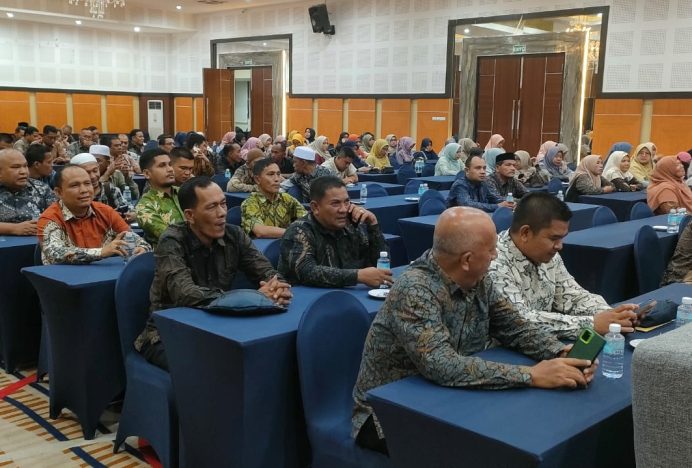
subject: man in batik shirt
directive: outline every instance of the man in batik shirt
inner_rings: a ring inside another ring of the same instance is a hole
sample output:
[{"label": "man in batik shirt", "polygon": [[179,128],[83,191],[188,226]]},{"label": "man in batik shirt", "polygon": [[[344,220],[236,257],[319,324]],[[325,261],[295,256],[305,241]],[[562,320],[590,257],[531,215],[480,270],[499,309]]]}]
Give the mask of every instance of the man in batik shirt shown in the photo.
[{"label": "man in batik shirt", "polygon": [[313,180],[323,176],[332,175],[331,171],[325,167],[316,165],[316,160],[315,151],[308,147],[304,146],[298,146],[293,152],[293,158],[294,174],[282,183],[282,187],[286,192],[293,186],[297,186],[300,190],[302,201],[307,202],[310,200],[310,186]]}]

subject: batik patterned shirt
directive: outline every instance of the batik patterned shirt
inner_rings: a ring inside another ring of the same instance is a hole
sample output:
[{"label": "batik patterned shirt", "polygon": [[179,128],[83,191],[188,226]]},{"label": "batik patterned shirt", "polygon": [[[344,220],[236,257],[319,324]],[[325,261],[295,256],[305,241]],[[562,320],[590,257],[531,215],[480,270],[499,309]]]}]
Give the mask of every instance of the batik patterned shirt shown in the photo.
[{"label": "batik patterned shirt", "polygon": [[39,218],[40,213],[49,207],[56,199],[54,194],[48,185],[35,179],[28,179],[26,186],[18,191],[14,193],[0,184],[0,222],[9,223],[19,223]]},{"label": "batik patterned shirt", "polygon": [[286,189],[291,186],[296,186],[300,188],[302,196],[302,201],[306,202],[310,202],[310,183],[315,179],[322,176],[332,175],[331,171],[325,167],[321,166],[316,166],[314,171],[309,175],[295,173],[287,180],[282,183],[282,187]]},{"label": "batik patterned shirt", "polygon": [[144,232],[145,239],[155,247],[162,233],[172,224],[179,223],[184,221],[184,215],[178,200],[178,187],[171,187],[171,195],[162,191],[151,189],[144,194],[135,207],[136,214],[139,226]]},{"label": "batik patterned shirt", "polygon": [[95,195],[94,200],[95,201],[105,204],[115,209],[126,207],[128,204],[125,200],[119,188],[110,183],[100,183],[100,190],[98,195]]},{"label": "batik patterned shirt", "polygon": [[663,275],[661,282],[661,287],[676,282],[683,282],[688,283],[692,282],[692,223],[688,223],[684,230],[680,234],[674,253]]},{"label": "batik patterned shirt", "polygon": [[508,193],[512,193],[514,198],[521,198],[528,192],[525,186],[521,182],[514,178],[509,178],[506,182],[502,182],[498,174],[496,173],[486,178],[487,182],[494,190],[496,192],[503,197],[507,197]]},{"label": "batik patterned shirt", "polygon": [[310,286],[339,288],[356,285],[359,269],[376,266],[379,253],[387,249],[379,224],[356,226],[350,223],[343,229],[336,231],[327,230],[314,218],[311,213],[289,225],[281,241],[281,254],[279,262],[279,270],[291,284],[301,284]]},{"label": "batik patterned shirt", "polygon": [[532,262],[517,248],[507,230],[499,235],[497,245],[497,258],[491,263],[488,275],[524,318],[537,325],[561,339],[574,339],[580,329],[586,326],[593,327],[593,314],[611,308],[601,296],[589,292],[582,288],[568,272],[559,254],[555,255],[549,262],[537,265]]},{"label": "batik patterned shirt", "polygon": [[241,205],[241,216],[242,222],[241,226],[248,235],[254,236],[252,230],[257,225],[277,227],[286,229],[292,222],[306,215],[307,213],[304,207],[293,197],[286,193],[279,193],[273,202],[268,200],[264,194],[260,192],[253,192]]},{"label": "batik patterned shirt", "polygon": [[495,339],[505,347],[519,351],[536,360],[550,359],[558,356],[565,347],[560,341],[524,319],[503,296],[486,275],[473,290],[464,291],[444,274],[431,252],[427,251],[403,272],[394,284],[382,308],[374,319],[366,338],[360,370],[353,393],[355,401],[352,436],[356,436],[364,422],[372,414],[380,437],[384,435],[371,406],[366,401],[366,393],[375,387],[418,374],[442,386],[499,389],[531,385],[530,367],[492,362],[471,355],[490,347]]},{"label": "batik patterned shirt", "polygon": [[227,192],[252,192],[256,190],[256,186],[254,180],[252,170],[245,164],[236,169],[227,185]]}]

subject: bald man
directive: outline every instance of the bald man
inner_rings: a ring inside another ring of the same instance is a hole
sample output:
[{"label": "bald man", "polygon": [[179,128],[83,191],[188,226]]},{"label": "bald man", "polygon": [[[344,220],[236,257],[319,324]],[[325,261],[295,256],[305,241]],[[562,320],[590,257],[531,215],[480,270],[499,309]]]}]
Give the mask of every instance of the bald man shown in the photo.
[{"label": "bald man", "polygon": [[42,212],[55,201],[55,196],[49,186],[41,181],[30,178],[27,161],[20,151],[13,149],[0,150],[0,235],[13,235],[22,236],[37,235],[37,220]]},{"label": "bald man", "polygon": [[[570,387],[584,387],[592,380],[595,367],[590,361],[562,358],[570,348],[536,325],[524,319],[498,291],[486,274],[490,263],[496,257],[496,241],[495,226],[488,215],[476,208],[456,207],[447,210],[441,215],[435,228],[433,246],[409,267],[395,283],[384,305],[373,322],[366,339],[360,371],[353,394],[355,402],[352,434],[360,446],[387,453],[384,435],[371,406],[366,401],[366,393],[371,389],[418,373],[438,384],[451,387],[468,387],[494,389],[531,386],[545,388]],[[504,346],[520,351],[541,362],[531,367],[490,362],[471,355],[486,349],[492,338]]]}]

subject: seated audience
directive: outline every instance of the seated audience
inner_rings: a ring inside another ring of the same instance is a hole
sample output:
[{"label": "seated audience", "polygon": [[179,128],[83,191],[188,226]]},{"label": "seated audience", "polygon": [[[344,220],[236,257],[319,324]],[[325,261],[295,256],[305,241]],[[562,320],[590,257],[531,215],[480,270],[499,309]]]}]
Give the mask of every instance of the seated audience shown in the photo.
[{"label": "seated audience", "polygon": [[44,125],[41,139],[41,143],[48,148],[48,151],[53,155],[53,164],[64,164],[70,161],[66,150],[61,141],[58,141],[58,129],[51,125]]},{"label": "seated audience", "polygon": [[[130,138],[128,134],[121,133],[116,136],[121,142],[120,152],[127,155],[129,160],[138,164],[140,155],[130,148],[131,144],[130,143]],[[99,140],[103,145],[103,139]],[[139,175],[142,172],[137,172]]]},{"label": "seated audience", "polygon": [[215,159],[216,163],[215,170],[217,174],[224,174],[227,169],[233,175],[246,161],[242,159],[240,154],[241,150],[240,146],[236,143],[229,143],[224,145],[220,152]]},{"label": "seated audience", "polygon": [[23,129],[23,135],[14,142],[13,148],[25,155],[28,148],[33,142],[40,138],[40,134],[37,128],[32,126],[30,126]]},{"label": "seated audience", "polygon": [[92,131],[88,128],[81,128],[79,135],[78,140],[70,144],[67,148],[67,153],[69,156],[71,158],[81,153],[89,153],[89,149],[92,144],[98,144],[98,140],[93,140],[92,135]]},{"label": "seated audience", "polygon": [[246,157],[246,163],[237,168],[227,185],[227,192],[252,192],[257,189],[253,174],[253,167],[257,160],[265,158],[264,154],[261,149],[254,148],[249,151]]},{"label": "seated audience", "polygon": [[503,150],[504,153],[503,146],[505,142],[505,140],[503,136],[499,134],[493,134],[490,138],[484,149],[485,149],[486,153],[489,150],[494,148]]},{"label": "seated audience", "polygon": [[642,183],[645,188],[650,183],[650,179],[654,170],[654,164],[653,157],[655,153],[654,144],[644,143],[636,147],[634,151],[630,166],[630,171],[634,177]]},{"label": "seated audience", "polygon": [[340,177],[346,184],[358,182],[358,178],[357,171],[353,163],[354,160],[358,159],[358,155],[354,152],[352,148],[344,145],[338,154],[334,157],[327,160],[320,166],[329,170],[331,174]]},{"label": "seated audience", "polygon": [[616,191],[623,192],[637,191],[643,189],[642,185],[629,170],[630,166],[630,158],[628,154],[622,151],[615,151],[610,156],[604,168],[603,176],[615,187]]},{"label": "seated audience", "polygon": [[193,174],[196,176],[205,176],[212,177],[215,173],[215,168],[212,162],[213,154],[210,152],[206,138],[198,133],[194,132],[190,132],[185,141],[185,148],[191,151],[194,157],[194,165]]},{"label": "seated audience", "polygon": [[140,163],[149,184],[149,189],[142,197],[136,205],[136,215],[139,226],[144,232],[144,238],[155,248],[161,235],[169,225],[184,221],[184,216],[178,200],[178,189],[175,185],[175,175],[169,155],[162,149],[158,148],[145,151],[140,158]]},{"label": "seated audience", "polygon": [[124,173],[119,170],[115,162],[115,158],[120,154],[122,146],[120,140],[116,137],[106,137],[106,139],[111,145],[110,147],[103,145],[92,145],[89,151],[97,160],[99,164],[100,178],[101,182],[108,182],[112,185],[120,189],[121,193],[125,194],[125,187],[129,188],[133,200],[139,198],[139,188],[133,177],[131,172]]},{"label": "seated audience", "polygon": [[456,176],[462,169],[462,163],[460,159],[462,156],[462,146],[457,143],[449,143],[443,148],[435,165],[435,176],[443,176],[452,175]]},{"label": "seated audience", "polygon": [[420,147],[420,151],[414,154],[415,158],[421,156],[427,161],[433,161],[438,159],[438,154],[434,151],[432,139],[428,138],[423,138]]},{"label": "seated audience", "polygon": [[547,192],[534,192],[523,197],[515,209],[511,228],[498,236],[496,259],[492,262],[488,273],[493,283],[499,287],[503,294],[525,319],[553,333],[560,339],[575,339],[582,327],[592,327],[600,334],[606,335],[610,323],[619,323],[625,333],[633,332],[636,315],[633,310],[637,306],[630,304],[622,305],[612,310],[601,296],[589,293],[579,285],[566,269],[559,253],[562,248],[562,241],[568,233],[569,221],[572,214],[566,204]]},{"label": "seated audience", "polygon": [[391,162],[393,158],[396,162],[396,167],[399,167],[401,165],[396,159],[396,155],[398,144],[398,137],[394,134],[389,134],[385,137],[385,141],[387,141],[389,149],[388,150],[388,156]]},{"label": "seated audience", "polygon": [[528,192],[526,188],[520,181],[515,178],[517,163],[517,156],[513,153],[504,153],[496,156],[496,169],[495,173],[486,179],[488,183],[497,193],[503,197],[507,197],[508,193],[512,193],[514,199],[522,198]]},{"label": "seated audience", "polygon": [[22,236],[37,235],[37,221],[41,213],[49,207],[55,200],[55,195],[48,185],[38,180],[30,178],[26,159],[19,150],[11,149],[2,149],[0,153],[0,235],[11,235]]},{"label": "seated audience", "polygon": [[299,218],[303,217],[307,212],[297,200],[289,194],[280,192],[281,173],[277,164],[271,158],[263,158],[256,161],[253,167],[253,173],[257,189],[241,205],[241,211],[242,227],[245,232],[252,237],[263,238],[280,238],[291,223]]},{"label": "seated audience", "polygon": [[241,148],[241,157],[245,160],[249,151],[254,149],[258,149],[262,150],[261,145],[259,138],[253,137],[249,137]]},{"label": "seated audience", "polygon": [[46,146],[39,144],[30,145],[25,155],[29,171],[29,177],[47,184],[52,188],[53,184],[53,179],[55,172],[52,165],[53,159],[53,155]]},{"label": "seated audience", "polygon": [[680,233],[674,253],[662,277],[661,286],[677,282],[692,283],[692,223],[687,223],[685,229]]},{"label": "seated audience", "polygon": [[543,170],[540,165],[535,162],[535,158],[531,158],[528,152],[521,150],[515,152],[519,163],[517,179],[526,186],[531,187],[542,187],[549,183],[550,177],[547,171]]},{"label": "seated audience", "polygon": [[292,160],[288,158],[287,153],[286,142],[275,142],[271,147],[270,155],[272,159],[278,166],[282,176],[286,177],[290,177],[294,172],[294,166]]},{"label": "seated audience", "polygon": [[565,201],[572,202],[577,202],[580,195],[590,195],[606,193],[610,193],[615,190],[612,184],[601,175],[603,171],[603,162],[599,155],[589,155],[581,160],[574,173],[565,195]]},{"label": "seated audience", "polygon": [[561,149],[560,144],[549,149],[544,158],[541,164],[542,168],[546,170],[550,175],[551,178],[557,178],[564,182],[568,182],[572,175],[573,171],[567,167],[567,164],[564,159],[565,154]]},{"label": "seated audience", "polygon": [[411,137],[405,136],[400,139],[396,148],[395,157],[398,164],[401,165],[409,163],[413,160],[413,156],[412,152],[415,147],[415,141]]},{"label": "seated audience", "polygon": [[[38,224],[38,235],[42,253],[42,260],[44,264],[66,263],[71,264],[85,264],[115,255],[128,256],[127,245],[123,238],[129,227],[118,212],[106,205],[93,201],[93,187],[88,173],[80,166],[69,164],[56,174],[55,183],[55,192],[59,199],[41,214]],[[131,254],[135,255],[151,250],[150,246],[136,234],[132,233],[135,238],[135,249]]]},{"label": "seated audience", "polygon": [[172,135],[168,135],[164,134],[159,136],[157,140],[158,147],[170,154],[170,152],[175,146],[175,142]]},{"label": "seated audience", "polygon": [[332,159],[332,156],[329,152],[329,142],[327,137],[323,135],[320,135],[311,143],[308,146],[315,151],[316,155],[316,164],[321,165],[326,161]]},{"label": "seated audience", "polygon": [[617,142],[612,145],[605,160],[604,165],[606,164],[613,153],[617,151],[622,151],[629,155],[633,147],[631,143],[624,141],[620,142]]},{"label": "seated audience", "polygon": [[505,151],[501,148],[491,148],[485,150],[482,155],[482,156],[486,162],[486,174],[490,175],[494,174],[496,167],[496,158]]},{"label": "seated audience", "polygon": [[663,157],[655,167],[650,179],[650,183],[647,189],[647,202],[649,206],[656,215],[665,214],[669,213],[671,209],[684,208],[688,210],[688,214],[692,212],[692,192],[688,186],[684,183],[684,169],[681,162],[673,157]]},{"label": "seated audience", "polygon": [[377,139],[372,146],[371,151],[369,155],[366,159],[367,164],[380,170],[391,166],[388,156],[389,147],[385,139]]},{"label": "seated audience", "polygon": [[175,147],[170,152],[171,165],[173,168],[176,182],[175,185],[180,186],[186,181],[192,177],[192,173],[194,166],[194,157],[188,149],[181,147]]},{"label": "seated audience", "polygon": [[68,145],[76,141],[72,134],[73,130],[73,127],[68,124],[65,124],[61,129],[62,134],[65,141]]},{"label": "seated audience", "polygon": [[[240,271],[259,286],[259,291],[275,302],[286,306],[291,298],[290,286],[279,278],[269,262],[253,244],[250,238],[237,226],[226,224],[226,200],[223,191],[207,177],[195,177],[183,184],[178,193],[179,200],[186,222],[170,225],[160,238],[155,253],[156,269],[150,293],[152,312],[173,307],[197,307],[205,305],[231,289],[236,275]],[[147,361],[166,370],[168,366],[164,347],[152,316],[137,339],[134,345]]]},{"label": "seated audience", "polygon": [[[224,135],[219,145],[217,145],[216,152],[218,154],[220,154],[224,147],[232,143],[238,143],[235,141],[236,137],[236,132],[231,131],[224,134]],[[240,149],[240,144],[239,147]]]},{"label": "seated audience", "polygon": [[373,134],[369,132],[364,132],[360,137],[362,147],[363,151],[367,157],[372,151],[372,147],[376,139],[375,139]]},{"label": "seated audience", "polygon": [[485,160],[479,156],[471,156],[466,162],[464,171],[459,172],[450,190],[447,201],[448,207],[461,206],[466,206],[480,209],[487,212],[493,212],[500,206],[507,207],[513,209],[515,204],[504,200],[500,196],[487,181],[485,172],[486,166]]},{"label": "seated audience", "polygon": [[[359,446],[387,453],[385,435],[372,408],[366,399],[367,392],[376,387],[410,376],[419,374],[437,384],[450,387],[501,389],[513,387],[570,388],[587,386],[594,376],[595,364],[585,360],[563,359],[571,346],[566,346],[539,326],[524,319],[502,295],[487,273],[488,266],[495,255],[495,226],[487,214],[472,208],[451,208],[442,214],[435,228],[432,248],[407,268],[393,286],[383,306],[374,319],[366,339],[359,373],[353,393],[355,403],[352,434]],[[539,362],[532,366],[507,364],[484,360],[473,355],[487,348],[494,339],[504,346],[524,353]]]},{"label": "seated audience", "polygon": [[82,153],[72,157],[70,164],[77,165],[85,169],[89,176],[91,181],[94,195],[93,196],[94,201],[107,205],[119,212],[125,219],[129,223],[134,222],[135,218],[135,214],[132,208],[124,198],[120,189],[109,182],[100,182],[100,169],[99,164],[94,156],[88,153]]},{"label": "seated audience", "polygon": [[11,135],[7,133],[0,133],[0,150],[7,149],[12,149],[14,143],[13,139]]},{"label": "seated audience", "polygon": [[143,149],[145,142],[144,132],[140,129],[132,129],[128,136],[129,144],[125,149],[132,152],[141,157]]},{"label": "seated audience", "polygon": [[296,148],[303,146],[307,146],[307,143],[303,135],[297,132],[295,132],[287,138],[287,142],[289,145],[287,151],[289,155],[293,155]]},{"label": "seated audience", "polygon": [[374,288],[391,284],[393,275],[390,270],[380,270],[375,267],[381,251],[386,251],[385,240],[375,215],[367,210],[350,203],[349,196],[343,181],[336,176],[324,176],[314,180],[310,186],[311,213],[290,225],[282,238],[279,270],[289,282],[308,286],[341,288],[362,283]]},{"label": "seated audience", "polygon": [[542,163],[544,158],[548,151],[549,150],[554,147],[557,146],[557,143],[553,141],[549,140],[543,143],[540,147],[538,152],[536,156],[536,163],[540,164]]},{"label": "seated audience", "polygon": [[310,183],[317,178],[324,176],[331,175],[331,173],[328,169],[321,166],[317,166],[315,162],[316,157],[314,152],[311,148],[302,146],[296,148],[293,154],[293,163],[295,172],[290,178],[282,182],[282,190],[287,191],[291,186],[296,186],[300,189],[303,201],[310,200]]},{"label": "seated audience", "polygon": [[260,149],[264,152],[266,156],[269,156],[270,149],[273,141],[273,139],[271,135],[264,133],[266,134],[262,134],[257,138],[260,140],[257,146]]},{"label": "seated audience", "polygon": [[463,138],[458,142],[461,148],[461,152],[459,158],[459,160],[461,167],[460,171],[464,166],[466,161],[471,154],[471,151],[474,149],[481,150],[480,155],[483,155],[483,150],[479,149],[477,143],[473,139],[469,138]]}]

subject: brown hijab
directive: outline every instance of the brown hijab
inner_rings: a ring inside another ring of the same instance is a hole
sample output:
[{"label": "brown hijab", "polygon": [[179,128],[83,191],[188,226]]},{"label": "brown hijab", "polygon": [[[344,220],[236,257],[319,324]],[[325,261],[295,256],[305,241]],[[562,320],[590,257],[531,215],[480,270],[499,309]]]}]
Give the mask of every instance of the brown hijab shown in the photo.
[{"label": "brown hijab", "polygon": [[675,157],[664,157],[657,163],[651,176],[651,182],[647,189],[647,202],[650,208],[655,211],[664,203],[673,201],[673,196],[679,207],[692,211],[692,193],[679,176],[677,177],[676,172],[680,163]]}]

